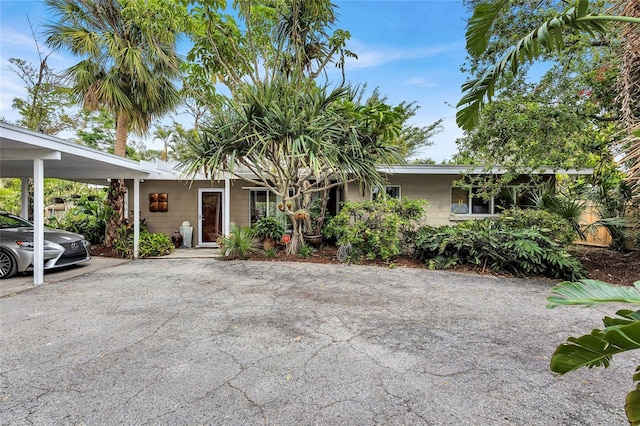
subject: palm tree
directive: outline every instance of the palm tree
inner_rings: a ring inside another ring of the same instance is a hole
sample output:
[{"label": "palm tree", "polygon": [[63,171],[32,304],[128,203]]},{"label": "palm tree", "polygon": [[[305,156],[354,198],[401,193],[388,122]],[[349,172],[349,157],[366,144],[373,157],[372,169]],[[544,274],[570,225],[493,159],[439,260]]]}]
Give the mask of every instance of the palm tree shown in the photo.
[{"label": "palm tree", "polygon": [[317,87],[313,81],[292,82],[286,75],[278,75],[275,79],[253,85],[244,85],[238,89],[234,98],[212,110],[212,120],[197,133],[190,135],[188,155],[182,159],[181,166],[186,175],[193,175],[203,170],[212,176],[220,170],[228,171],[233,176],[269,190],[281,201],[282,209],[293,225],[293,237],[288,247],[289,254],[296,254],[303,243],[303,225],[308,207],[304,202],[314,193],[321,194],[331,188],[353,182],[362,185],[381,185],[384,180],[376,168],[376,163],[399,162],[399,155],[396,148],[388,144],[399,132],[402,114],[382,104],[360,106],[356,104],[357,93],[347,87]]},{"label": "palm tree", "polygon": [[[179,93],[172,80],[178,76],[179,59],[175,51],[175,35],[170,33],[160,34],[147,32],[135,22],[124,17],[121,3],[116,0],[45,0],[57,20],[47,25],[46,40],[49,46],[57,50],[63,48],[84,59],[65,72],[75,99],[86,108],[92,110],[103,107],[112,113],[116,121],[116,137],[114,154],[125,157],[127,140],[130,130],[140,135],[146,134],[152,121],[174,108],[180,101]],[[107,232],[106,245],[112,245],[123,218],[124,182],[120,179],[112,179],[109,202],[116,214],[112,215]]]}]

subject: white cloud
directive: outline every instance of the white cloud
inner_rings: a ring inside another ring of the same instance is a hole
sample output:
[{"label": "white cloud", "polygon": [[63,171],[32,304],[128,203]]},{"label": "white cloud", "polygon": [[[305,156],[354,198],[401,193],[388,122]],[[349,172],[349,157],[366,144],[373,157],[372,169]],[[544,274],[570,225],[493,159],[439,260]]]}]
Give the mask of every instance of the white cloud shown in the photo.
[{"label": "white cloud", "polygon": [[424,79],[419,77],[414,77],[409,79],[404,82],[405,85],[418,87],[422,88],[431,87],[437,87],[437,84]]},{"label": "white cloud", "polygon": [[444,45],[433,46],[421,48],[409,48],[377,47],[367,46],[357,42],[352,42],[349,47],[357,53],[358,59],[351,58],[347,58],[347,63],[349,67],[355,69],[376,67],[385,64],[405,60],[423,59],[436,56],[448,52],[463,49],[465,45],[460,42]]}]

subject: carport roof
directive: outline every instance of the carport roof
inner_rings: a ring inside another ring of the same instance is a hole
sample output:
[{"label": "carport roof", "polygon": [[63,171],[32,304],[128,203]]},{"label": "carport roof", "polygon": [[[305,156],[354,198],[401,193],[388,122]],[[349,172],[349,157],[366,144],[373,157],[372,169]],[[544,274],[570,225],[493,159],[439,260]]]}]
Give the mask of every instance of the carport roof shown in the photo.
[{"label": "carport roof", "polygon": [[47,135],[0,122],[0,178],[28,178],[33,177],[33,159],[44,159],[44,176],[48,178],[57,178],[105,185],[107,178],[146,178],[151,171],[143,168],[140,162],[131,160],[103,152]]}]

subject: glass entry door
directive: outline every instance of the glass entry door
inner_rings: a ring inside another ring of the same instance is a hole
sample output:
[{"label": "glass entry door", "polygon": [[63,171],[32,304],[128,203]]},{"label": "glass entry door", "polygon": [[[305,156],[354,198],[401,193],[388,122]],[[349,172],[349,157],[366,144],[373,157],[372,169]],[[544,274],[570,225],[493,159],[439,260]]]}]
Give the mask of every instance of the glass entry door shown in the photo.
[{"label": "glass entry door", "polygon": [[223,230],[223,191],[219,190],[199,189],[199,238],[198,245],[203,246],[216,246],[218,238],[222,236]]}]

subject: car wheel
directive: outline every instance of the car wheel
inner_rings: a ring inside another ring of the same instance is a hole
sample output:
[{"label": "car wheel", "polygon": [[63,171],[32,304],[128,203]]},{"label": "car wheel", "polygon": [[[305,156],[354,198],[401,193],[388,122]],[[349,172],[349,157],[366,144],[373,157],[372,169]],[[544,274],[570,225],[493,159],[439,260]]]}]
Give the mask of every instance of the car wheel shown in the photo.
[{"label": "car wheel", "polygon": [[0,279],[4,279],[13,277],[17,272],[17,263],[13,256],[9,253],[5,251],[0,250]]}]

